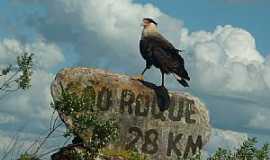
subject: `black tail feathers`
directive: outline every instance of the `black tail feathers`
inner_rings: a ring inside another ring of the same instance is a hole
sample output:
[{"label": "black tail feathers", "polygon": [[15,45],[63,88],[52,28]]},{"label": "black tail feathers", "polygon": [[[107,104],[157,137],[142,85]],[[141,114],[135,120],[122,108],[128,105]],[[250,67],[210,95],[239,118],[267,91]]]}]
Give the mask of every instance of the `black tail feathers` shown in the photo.
[{"label": "black tail feathers", "polygon": [[185,69],[182,75],[183,78],[189,81],[190,81],[190,78],[186,70]]},{"label": "black tail feathers", "polygon": [[181,85],[185,87],[189,87],[189,85],[185,79],[177,79],[177,80]]}]

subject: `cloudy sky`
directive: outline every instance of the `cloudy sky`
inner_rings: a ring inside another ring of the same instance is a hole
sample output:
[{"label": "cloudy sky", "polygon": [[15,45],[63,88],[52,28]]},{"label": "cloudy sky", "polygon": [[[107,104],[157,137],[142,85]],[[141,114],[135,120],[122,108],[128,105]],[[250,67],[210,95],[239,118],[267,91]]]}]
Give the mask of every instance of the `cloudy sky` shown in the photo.
[{"label": "cloudy sky", "polygon": [[[257,137],[261,143],[270,142],[270,58],[269,33],[270,23],[267,19],[270,15],[270,2],[266,0],[172,0],[168,1],[160,0],[29,0],[0,0],[0,67],[15,62],[15,57],[25,51],[35,52],[35,62],[32,88],[25,92],[19,92],[0,101],[0,148],[5,146],[19,130],[23,134],[21,142],[30,143],[31,139],[43,134],[46,130],[51,112],[49,105],[51,100],[49,86],[56,72],[64,67],[75,66],[81,66],[96,67],[132,75],[137,74],[144,68],[144,62],[139,54],[138,46],[141,30],[140,24],[143,17],[153,17],[159,24],[159,30],[177,47],[185,50],[184,56],[188,70],[191,76],[191,87],[185,90],[201,98],[208,107],[213,128],[212,138],[206,150],[211,152],[221,145],[233,148],[241,143],[247,137]],[[160,84],[159,73],[155,68],[147,72],[146,79]],[[172,90],[184,90],[172,77],[167,77],[166,85]]]}]

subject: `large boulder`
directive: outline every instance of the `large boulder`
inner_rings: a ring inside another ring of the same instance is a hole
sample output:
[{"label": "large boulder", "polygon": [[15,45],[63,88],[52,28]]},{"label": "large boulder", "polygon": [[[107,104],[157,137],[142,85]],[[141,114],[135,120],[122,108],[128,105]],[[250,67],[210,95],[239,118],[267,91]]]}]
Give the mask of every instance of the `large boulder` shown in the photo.
[{"label": "large boulder", "polygon": [[[51,92],[54,100],[57,100],[61,94],[61,87],[72,91],[81,94],[84,89],[88,87],[91,97],[94,102],[94,107],[98,107],[102,112],[102,116],[107,117],[114,117],[119,120],[119,141],[110,144],[108,147],[119,150],[125,150],[135,148],[141,153],[147,154],[151,158],[155,160],[162,160],[173,159],[177,157],[186,157],[201,149],[209,140],[211,129],[209,122],[209,117],[207,108],[198,98],[193,96],[188,93],[179,91],[169,92],[170,100],[170,106],[168,110],[161,112],[157,104],[157,96],[153,89],[150,88],[141,82],[126,75],[113,73],[99,69],[87,68],[66,68],[59,72],[52,83],[51,88]],[[68,128],[74,127],[72,118],[62,112],[58,113]],[[76,134],[83,140],[91,139],[92,134],[83,132],[91,132],[89,129]]]}]

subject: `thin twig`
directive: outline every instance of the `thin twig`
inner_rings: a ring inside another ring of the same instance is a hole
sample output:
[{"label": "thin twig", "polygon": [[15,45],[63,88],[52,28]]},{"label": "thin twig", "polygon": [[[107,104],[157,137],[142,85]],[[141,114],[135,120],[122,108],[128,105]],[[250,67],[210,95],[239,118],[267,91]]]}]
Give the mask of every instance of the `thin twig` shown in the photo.
[{"label": "thin twig", "polygon": [[1,160],[3,160],[7,158],[7,156],[11,155],[17,144],[19,139],[19,135],[17,134],[16,134],[13,139],[13,142],[9,143],[12,145],[10,147],[4,155]]},{"label": "thin twig", "polygon": [[58,147],[48,151],[42,154],[39,154],[41,155],[37,158],[41,158],[47,155],[60,149],[64,147],[68,142],[69,140],[70,142],[71,137],[69,137],[63,144],[61,147]]},{"label": "thin twig", "polygon": [[0,88],[2,91],[3,89],[3,87],[7,85],[10,80],[12,80],[12,78],[14,78],[19,72],[19,70],[18,70],[4,82]]},{"label": "thin twig", "polygon": [[50,124],[49,125],[51,131],[52,126],[52,122],[54,115],[56,111],[55,109],[54,109],[50,119]]},{"label": "thin twig", "polygon": [[[54,110],[51,116],[50,120],[49,129],[49,133],[52,131],[55,126],[55,124],[58,118],[58,115],[54,120],[54,117],[56,110]],[[37,138],[26,150],[26,154],[27,153],[32,149],[35,147],[33,146],[35,146],[40,142],[42,138],[40,136],[38,140]],[[56,132],[56,130],[53,131]],[[40,146],[39,144],[38,146]]]},{"label": "thin twig", "polygon": [[50,132],[48,134],[43,140],[37,148],[35,152],[34,151],[33,155],[36,155],[39,151],[41,148],[45,143],[49,137],[53,134],[56,129],[60,127],[63,123],[62,122],[56,125],[53,125],[55,126],[51,129],[53,130],[50,130]]}]

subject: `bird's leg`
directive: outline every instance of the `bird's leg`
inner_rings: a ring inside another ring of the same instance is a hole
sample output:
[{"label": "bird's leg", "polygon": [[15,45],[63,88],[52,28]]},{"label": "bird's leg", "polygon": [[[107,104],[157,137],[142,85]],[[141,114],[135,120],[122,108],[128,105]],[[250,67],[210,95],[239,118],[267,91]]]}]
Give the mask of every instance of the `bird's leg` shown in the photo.
[{"label": "bird's leg", "polygon": [[142,77],[147,69],[147,67],[144,67],[146,68],[142,71],[141,76],[142,74]]},{"label": "bird's leg", "polygon": [[148,68],[146,66],[143,71],[142,71],[140,76],[131,77],[133,78],[131,79],[140,80],[144,80],[144,77],[143,76],[145,72]]},{"label": "bird's leg", "polygon": [[162,87],[164,87],[164,72],[161,72],[162,76]]},{"label": "bird's leg", "polygon": [[145,67],[140,76],[138,79],[140,80],[144,80],[144,76],[143,76],[145,72],[145,71],[149,68]]}]

